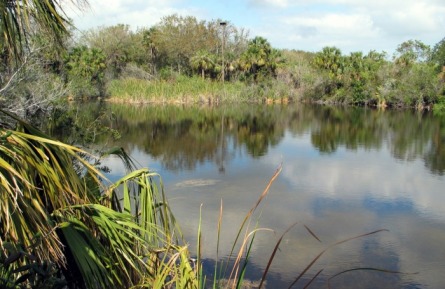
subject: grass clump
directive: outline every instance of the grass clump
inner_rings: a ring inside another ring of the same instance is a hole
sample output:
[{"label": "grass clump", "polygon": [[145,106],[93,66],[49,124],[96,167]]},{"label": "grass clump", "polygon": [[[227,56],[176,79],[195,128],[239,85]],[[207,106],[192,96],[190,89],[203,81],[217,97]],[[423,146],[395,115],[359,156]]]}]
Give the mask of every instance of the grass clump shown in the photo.
[{"label": "grass clump", "polygon": [[197,77],[190,77],[179,75],[165,79],[148,80],[132,78],[127,78],[112,80],[107,87],[108,100],[112,102],[137,103],[204,103],[237,102],[241,101],[256,102],[265,102],[288,101],[292,96],[292,92],[288,87],[277,81],[271,81],[267,83],[254,84],[237,81],[221,83],[223,82]]}]

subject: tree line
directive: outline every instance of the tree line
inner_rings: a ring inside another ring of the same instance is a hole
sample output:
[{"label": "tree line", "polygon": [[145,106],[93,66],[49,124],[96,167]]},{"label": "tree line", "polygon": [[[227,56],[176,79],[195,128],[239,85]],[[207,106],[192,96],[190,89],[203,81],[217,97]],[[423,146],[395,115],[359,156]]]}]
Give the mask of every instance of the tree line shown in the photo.
[{"label": "tree line", "polygon": [[[371,51],[366,54],[357,51],[345,56],[338,47],[325,47],[317,53],[293,50],[280,50],[272,47],[268,40],[259,36],[251,38],[248,31],[220,19],[210,21],[200,20],[192,16],[180,16],[175,14],[162,18],[159,23],[151,27],[133,30],[128,24],[98,27],[85,31],[68,31],[54,35],[40,30],[29,33],[25,40],[18,41],[19,45],[2,44],[0,56],[0,74],[1,104],[24,115],[37,115],[51,106],[53,100],[68,96],[72,98],[86,98],[105,97],[109,95],[108,86],[112,81],[122,81],[126,79],[138,79],[149,85],[150,81],[164,80],[173,82],[176,76],[198,77],[207,81],[224,81],[228,84],[238,82],[254,87],[260,87],[257,100],[263,100],[266,94],[278,87],[286,87],[285,94],[290,99],[316,102],[379,106],[430,108],[435,104],[441,104],[444,98],[445,64],[445,37],[432,48],[418,40],[409,40],[399,45],[392,57],[383,52]],[[60,48],[61,42],[65,50]]]},{"label": "tree line", "polygon": [[337,47],[327,47],[313,56],[312,62],[315,68],[322,74],[312,88],[314,92],[310,96],[314,98],[325,99],[333,101],[364,105],[370,105],[384,107],[388,106],[399,107],[407,106],[421,109],[430,108],[444,96],[445,38],[432,48],[418,40],[411,40],[400,43],[390,61],[385,52],[370,51],[367,55],[360,52],[354,52],[344,56]]}]

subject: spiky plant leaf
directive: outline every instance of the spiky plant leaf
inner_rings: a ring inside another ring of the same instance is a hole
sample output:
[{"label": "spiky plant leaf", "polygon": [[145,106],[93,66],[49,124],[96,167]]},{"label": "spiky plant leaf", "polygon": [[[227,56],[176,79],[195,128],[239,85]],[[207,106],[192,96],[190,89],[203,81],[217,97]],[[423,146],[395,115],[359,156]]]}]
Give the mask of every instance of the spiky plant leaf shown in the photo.
[{"label": "spiky plant leaf", "polygon": [[[23,121],[8,113],[3,112],[20,123],[16,130],[8,130],[0,128],[0,190],[4,193],[0,199],[0,244],[1,252],[6,252],[9,263],[16,271],[31,264],[29,258],[21,265],[10,251],[5,248],[6,244],[20,244],[21,249],[26,256],[34,256],[38,262],[54,264],[67,281],[75,283],[74,288],[126,288],[142,284],[147,280],[156,280],[158,275],[174,273],[175,278],[181,278],[177,265],[170,262],[182,248],[171,242],[176,224],[167,203],[159,175],[144,169],[133,172],[108,188],[104,187],[109,181],[91,164],[83,157],[89,154],[78,148],[53,140]],[[123,211],[115,205],[121,195],[119,191],[123,186],[126,197]],[[31,277],[23,278],[23,282],[29,281]]]},{"label": "spiky plant leaf", "polygon": [[[11,58],[19,59],[25,45],[32,32],[37,31],[51,35],[60,45],[62,36],[68,31],[69,22],[66,17],[63,8],[63,1],[55,0],[47,0],[43,1],[39,0],[10,0],[6,1],[0,1],[0,30],[2,41],[0,41],[0,50],[6,51]],[[72,0],[71,3],[80,8],[88,2],[81,0]]]}]

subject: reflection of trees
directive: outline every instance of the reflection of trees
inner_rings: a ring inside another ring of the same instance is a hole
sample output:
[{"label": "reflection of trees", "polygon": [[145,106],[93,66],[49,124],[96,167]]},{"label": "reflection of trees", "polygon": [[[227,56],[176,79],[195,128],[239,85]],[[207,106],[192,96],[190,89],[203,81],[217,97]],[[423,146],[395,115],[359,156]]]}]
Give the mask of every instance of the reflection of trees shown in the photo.
[{"label": "reflection of trees", "polygon": [[129,106],[117,105],[111,107],[116,118],[115,122],[122,135],[122,146],[129,142],[160,160],[165,167],[172,170],[179,169],[193,169],[198,163],[213,162],[217,164],[220,171],[224,172],[225,162],[230,161],[234,155],[234,150],[245,147],[248,153],[255,157],[264,156],[269,146],[277,144],[283,137],[285,128],[282,119],[286,118],[280,109],[273,107],[257,106],[253,109],[249,106],[232,109],[228,112],[223,108],[204,108],[190,107],[186,109],[177,106],[159,107],[146,107],[140,108]]},{"label": "reflection of trees", "polygon": [[343,145],[349,149],[355,150],[360,147],[368,148],[380,148],[384,129],[379,124],[382,118],[376,115],[377,112],[365,110],[357,108],[350,108],[346,109],[334,107],[314,107],[314,119],[312,126],[311,140],[313,145],[321,152],[326,153],[331,153],[336,151],[339,145]]},{"label": "reflection of trees", "polygon": [[162,160],[163,165],[169,169],[178,169],[176,168],[190,169],[194,167],[196,163],[201,163],[214,158],[217,147],[217,142],[213,139],[214,133],[203,133],[199,134],[200,130],[196,128],[193,119],[182,119],[172,123],[156,120],[154,122],[146,124],[144,131],[153,132],[152,134],[147,134],[146,139],[140,139],[144,142],[140,146],[154,157]]},{"label": "reflection of trees", "polygon": [[197,163],[202,163],[213,160],[216,156],[216,152],[218,147],[218,132],[216,128],[219,123],[217,119],[212,116],[205,116],[198,120],[185,117],[181,118],[163,119],[154,117],[152,120],[148,120],[138,123],[138,129],[131,128],[131,123],[125,122],[125,118],[119,121],[120,125],[125,125],[130,126],[127,133],[124,137],[124,141],[132,143],[151,155],[155,158],[159,159],[165,167],[172,170],[177,169],[193,169]]},{"label": "reflection of trees", "polygon": [[421,158],[433,174],[441,174],[445,173],[445,140],[445,124],[435,117],[428,113],[421,113],[409,111],[388,111],[384,112],[362,108],[349,108],[318,106],[308,106],[290,113],[289,128],[294,134],[300,134],[310,129],[312,145],[323,153],[334,153],[338,147],[343,146],[348,149],[355,150],[359,148],[372,149],[379,149],[383,144],[388,146],[394,158],[405,161],[410,161]]},{"label": "reflection of trees", "polygon": [[445,119],[442,119],[440,125],[436,127],[432,135],[432,139],[430,149],[425,154],[424,158],[426,167],[430,169],[432,173],[436,174],[443,175],[445,171]]},{"label": "reflection of trees", "polygon": [[238,124],[237,135],[239,143],[245,144],[248,151],[253,157],[259,157],[266,154],[269,146],[277,145],[284,135],[284,129],[283,125],[277,124],[276,121],[277,116],[266,110],[261,110],[244,115]]},{"label": "reflection of trees", "polygon": [[410,161],[420,157],[430,149],[430,144],[434,129],[435,123],[433,123],[433,118],[428,115],[416,115],[416,113],[392,113],[390,118],[388,118],[388,125],[390,133],[389,139],[390,148],[393,156],[398,159]]},{"label": "reflection of trees", "polygon": [[117,133],[112,127],[103,124],[110,118],[109,111],[99,102],[93,103],[93,102],[83,106],[72,105],[67,109],[69,110],[56,108],[53,112],[53,114],[44,129],[47,133],[60,140],[66,143],[73,144],[80,146],[89,146],[100,147],[105,144],[106,144],[109,139],[114,137]]},{"label": "reflection of trees", "polygon": [[[227,107],[208,107],[150,106],[142,107],[119,105],[110,105],[113,116],[113,121],[106,117],[98,117],[104,114],[102,107],[89,104],[86,109],[76,109],[77,119],[83,119],[88,122],[88,127],[98,127],[97,120],[108,120],[105,125],[120,132],[122,137],[116,144],[129,150],[134,146],[148,153],[159,160],[167,169],[193,169],[198,163],[213,162],[223,173],[227,163],[233,159],[237,151],[245,150],[253,157],[260,157],[267,154],[269,148],[279,143],[283,138],[286,130],[295,135],[311,134],[312,145],[322,153],[334,153],[340,146],[350,150],[365,149],[378,149],[387,145],[393,157],[403,161],[423,159],[427,168],[433,173],[442,175],[445,171],[445,121],[426,113],[422,114],[409,111],[379,111],[363,108],[291,105],[283,106],[241,105]],[[100,129],[94,131],[96,143],[106,139],[97,134]],[[68,115],[61,120],[73,118]],[[87,116],[80,116],[83,111]]]}]

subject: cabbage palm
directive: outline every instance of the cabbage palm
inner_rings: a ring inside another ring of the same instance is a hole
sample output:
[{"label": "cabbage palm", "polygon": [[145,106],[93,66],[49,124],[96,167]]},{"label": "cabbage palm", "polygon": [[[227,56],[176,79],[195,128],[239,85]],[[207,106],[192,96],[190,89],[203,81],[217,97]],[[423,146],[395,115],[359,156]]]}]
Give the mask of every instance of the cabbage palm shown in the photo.
[{"label": "cabbage palm", "polygon": [[341,50],[335,47],[324,47],[322,51],[317,53],[313,61],[314,65],[318,68],[328,71],[331,78],[337,78],[342,72],[344,68],[344,58],[342,55]]},{"label": "cabbage palm", "polygon": [[[96,167],[98,163],[93,156],[75,147],[54,140],[13,115],[0,109],[0,288],[128,288],[136,285],[153,288],[162,288],[170,286],[179,280],[187,283],[180,288],[195,288],[197,283],[194,270],[189,263],[188,250],[174,239],[175,222],[165,199],[159,176],[146,169],[136,170],[111,185]],[[67,21],[64,17],[61,1],[0,0],[0,57],[5,64],[13,59],[20,63],[22,53],[26,52],[26,43],[32,32],[41,33],[60,41],[67,28]],[[126,155],[119,149],[113,151],[129,163]],[[75,4],[82,4],[84,0],[77,0]]]},{"label": "cabbage palm", "polygon": [[[0,42],[0,50],[4,58],[15,58],[19,57],[27,41],[31,31],[38,31],[41,33],[51,34],[54,40],[60,41],[62,37],[68,30],[68,21],[63,10],[62,0],[47,0],[43,1],[39,0],[0,0],[0,30],[2,39]],[[75,5],[79,7],[84,4],[86,4],[86,0],[71,0]]]},{"label": "cabbage palm", "polygon": [[242,70],[256,72],[256,70],[265,65],[266,65],[268,56],[272,50],[272,48],[265,38],[260,37],[256,37],[248,43],[248,48],[245,52],[241,57],[242,66]]},{"label": "cabbage palm", "polygon": [[[187,256],[187,250],[172,239],[175,223],[164,196],[161,183],[155,180],[160,177],[146,169],[137,170],[111,185],[95,166],[94,157],[75,147],[53,140],[17,117],[0,109],[0,288],[128,288],[134,285],[149,287],[159,284],[158,289],[186,274],[190,289],[195,283],[195,278]],[[62,1],[50,0],[0,0],[0,57],[4,63],[13,59],[19,62],[29,36],[34,32],[45,34],[59,42],[66,31],[68,23],[63,12]],[[129,160],[121,150],[115,150],[123,158]],[[82,0],[72,1],[79,5],[86,2]],[[176,258],[183,262],[170,262]]]},{"label": "cabbage palm", "polygon": [[205,72],[209,70],[212,70],[215,66],[215,56],[204,50],[200,50],[190,59],[190,63],[193,69],[196,69],[200,71],[202,79],[206,78],[205,77]]},{"label": "cabbage palm", "polygon": [[[146,169],[136,170],[113,184],[109,184],[97,169],[87,153],[77,148],[51,139],[29,125],[6,112],[0,111],[0,190],[2,194],[0,201],[0,288],[16,288],[20,285],[37,288],[37,282],[48,283],[59,275],[58,282],[71,288],[126,288],[147,283],[149,288],[156,283],[160,288],[169,282],[175,282],[179,279],[188,280],[190,289],[197,283],[195,273],[190,264],[186,247],[177,245],[177,241],[171,238],[175,235],[175,221],[170,211],[162,189],[159,176]],[[15,130],[2,124],[18,121],[19,125]],[[121,157],[126,158],[121,150],[115,150]],[[170,262],[176,258],[182,262]],[[1,122],[7,116],[8,121]]]},{"label": "cabbage palm", "polygon": [[242,54],[239,60],[239,66],[240,70],[244,72],[248,77],[252,76],[255,81],[258,79],[259,75],[268,75],[275,76],[276,72],[276,68],[283,62],[280,51],[273,49],[269,42],[264,38],[260,37],[256,37],[250,41],[248,45],[248,49]]}]

